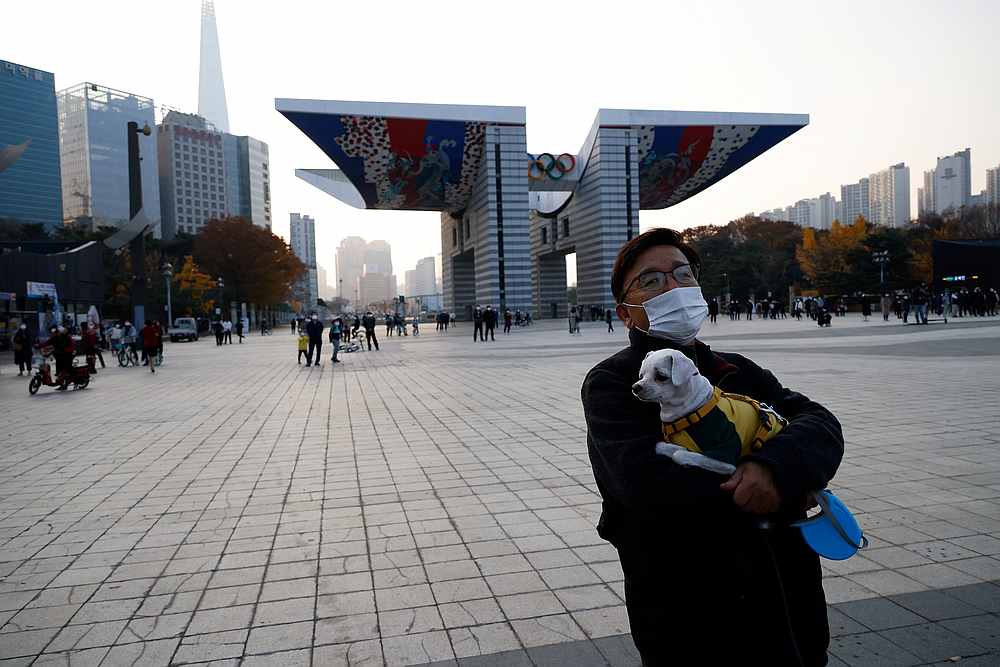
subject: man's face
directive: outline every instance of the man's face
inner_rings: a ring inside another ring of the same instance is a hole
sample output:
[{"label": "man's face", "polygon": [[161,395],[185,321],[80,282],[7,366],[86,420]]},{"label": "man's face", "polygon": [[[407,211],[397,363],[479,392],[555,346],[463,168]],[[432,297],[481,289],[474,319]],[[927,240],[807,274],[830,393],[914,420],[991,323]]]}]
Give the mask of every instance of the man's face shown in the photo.
[{"label": "man's face", "polygon": [[667,275],[665,288],[649,291],[643,290],[636,278],[649,271],[671,271],[678,266],[689,263],[681,250],[674,246],[666,245],[659,245],[647,249],[638,255],[631,268],[625,274],[623,284],[626,290],[622,301],[636,306],[626,306],[619,304],[616,308],[616,312],[628,328],[637,327],[645,332],[650,327],[645,310],[638,305],[661,294],[669,291],[679,286],[672,275]]}]

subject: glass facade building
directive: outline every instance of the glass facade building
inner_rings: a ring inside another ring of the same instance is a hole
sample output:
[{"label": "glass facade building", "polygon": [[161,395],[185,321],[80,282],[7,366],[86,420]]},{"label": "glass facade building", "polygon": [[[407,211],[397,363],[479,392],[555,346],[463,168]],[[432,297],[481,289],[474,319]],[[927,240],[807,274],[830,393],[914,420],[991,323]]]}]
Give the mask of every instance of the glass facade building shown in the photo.
[{"label": "glass facade building", "polygon": [[48,230],[60,226],[63,221],[57,113],[53,74],[0,59],[0,217],[24,223],[44,224]]},{"label": "glass facade building", "polygon": [[[129,192],[127,123],[134,120],[140,129],[145,125],[155,128],[154,104],[152,99],[87,83],[58,92],[64,220],[69,221],[89,221],[93,228],[104,226],[120,226],[129,220],[130,209]],[[155,135],[146,136],[139,134],[144,215],[153,223],[154,236],[160,237],[160,199],[157,164],[157,144]]]}]

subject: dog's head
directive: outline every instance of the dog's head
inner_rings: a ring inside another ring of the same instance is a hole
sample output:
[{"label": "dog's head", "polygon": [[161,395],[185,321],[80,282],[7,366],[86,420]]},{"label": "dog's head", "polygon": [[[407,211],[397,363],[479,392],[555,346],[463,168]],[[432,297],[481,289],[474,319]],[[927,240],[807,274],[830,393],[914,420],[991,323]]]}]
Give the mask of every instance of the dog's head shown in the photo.
[{"label": "dog's head", "polygon": [[632,393],[641,400],[660,403],[662,405],[680,405],[686,401],[693,390],[692,381],[699,373],[694,363],[680,351],[671,349],[663,349],[650,352],[646,355],[640,368],[640,379],[632,385]]}]

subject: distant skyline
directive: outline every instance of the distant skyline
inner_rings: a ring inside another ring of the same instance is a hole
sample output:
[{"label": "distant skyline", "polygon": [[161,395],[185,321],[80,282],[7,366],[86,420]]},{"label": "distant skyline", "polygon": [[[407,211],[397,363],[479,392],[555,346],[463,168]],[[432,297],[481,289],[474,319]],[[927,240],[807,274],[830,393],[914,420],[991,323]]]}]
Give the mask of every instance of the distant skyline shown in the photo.
[{"label": "distant skyline", "polygon": [[[330,160],[274,110],[274,97],[527,106],[529,151],[577,152],[599,107],[809,113],[811,125],[708,190],[671,209],[641,212],[641,227],[722,224],[751,211],[759,212],[821,194],[902,161],[911,168],[911,211],[916,213],[918,175],[934,167],[937,157],[972,148],[972,192],[985,189],[985,171],[1000,164],[1000,83],[988,52],[1000,14],[1000,3],[972,0],[923,6],[905,2],[677,2],[619,3],[613,12],[589,12],[568,4],[509,1],[502,12],[462,2],[400,3],[391,7],[287,0],[279,4],[217,0],[215,6],[232,133],[250,135],[269,143],[274,231],[288,239],[288,213],[299,210],[316,218],[317,261],[333,274],[336,244],[350,234],[390,241],[400,276],[421,258],[441,252],[438,214],[354,210],[294,178],[294,168],[330,168]],[[12,4],[3,11],[8,25],[29,28],[7,31],[0,58],[53,72],[58,90],[85,80],[154,98],[156,103],[191,112],[197,111],[201,0],[177,0],[168,6],[146,0],[60,1]],[[551,40],[553,58],[541,60],[529,45]],[[486,19],[491,31],[466,32]],[[86,40],[95,31],[114,39]],[[604,34],[600,48],[589,36]]]}]

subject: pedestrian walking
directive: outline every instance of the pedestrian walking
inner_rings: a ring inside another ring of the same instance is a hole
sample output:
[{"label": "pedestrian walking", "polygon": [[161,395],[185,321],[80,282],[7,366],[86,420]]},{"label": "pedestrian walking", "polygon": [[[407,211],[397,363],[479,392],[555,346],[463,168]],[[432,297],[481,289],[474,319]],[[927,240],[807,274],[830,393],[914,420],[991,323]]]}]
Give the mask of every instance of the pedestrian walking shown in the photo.
[{"label": "pedestrian walking", "polygon": [[484,342],[486,340],[486,336],[489,336],[491,340],[495,342],[495,328],[498,322],[498,312],[492,309],[492,305],[487,305],[486,309],[483,314],[483,324],[487,333],[483,338]]},{"label": "pedestrian walking", "polygon": [[233,325],[232,321],[227,318],[223,323],[224,341],[225,344],[231,344],[232,340],[232,333]]},{"label": "pedestrian walking", "polygon": [[376,351],[380,350],[376,335],[376,320],[374,314],[369,310],[361,320],[361,324],[365,331],[365,336],[368,350],[371,351],[373,342]]},{"label": "pedestrian walking", "polygon": [[312,314],[305,328],[309,339],[307,359],[307,366],[312,365],[319,366],[321,357],[323,325],[316,315]]},{"label": "pedestrian walking", "polygon": [[297,338],[298,358],[298,362],[300,365],[304,356],[307,361],[307,366],[309,361],[308,352],[308,344],[309,340],[304,331],[300,331]]},{"label": "pedestrian walking", "polygon": [[100,360],[101,368],[104,369],[105,365],[98,340],[98,333],[94,324],[83,323],[84,330],[81,339],[83,350],[91,373],[97,373],[96,360]]},{"label": "pedestrian walking", "polygon": [[393,320],[392,316],[386,313],[384,318],[386,327],[386,337],[391,336],[393,332]]},{"label": "pedestrian walking", "polygon": [[239,344],[242,344],[244,336],[244,323],[242,319],[239,319],[236,324],[236,332]]},{"label": "pedestrian walking", "polygon": [[608,329],[608,333],[614,333],[613,318],[613,311],[610,309],[606,309],[605,314],[605,321],[607,325]]},{"label": "pedestrian walking", "polygon": [[14,361],[17,365],[19,370],[18,375],[22,376],[24,372],[30,373],[32,369],[31,364],[31,359],[32,353],[31,346],[32,340],[26,324],[22,322],[18,328],[12,339],[12,345],[14,353]]},{"label": "pedestrian walking", "polygon": [[478,338],[481,342],[485,342],[485,338],[483,336],[483,312],[477,303],[473,311],[473,316],[474,330],[473,339],[475,342]]},{"label": "pedestrian walking", "polygon": [[871,305],[867,297],[862,297],[862,313],[864,322],[868,322],[870,317],[872,313]]},{"label": "pedestrian walking", "polygon": [[[719,302],[717,298],[713,298],[708,304],[710,320],[711,324],[717,324],[717,317],[719,313]],[[610,313],[610,309],[608,312]]]},{"label": "pedestrian walking", "polygon": [[504,334],[509,334],[510,332],[513,321],[513,315],[509,309],[504,310]]},{"label": "pedestrian walking", "polygon": [[155,373],[155,360],[160,342],[161,338],[158,329],[153,324],[152,320],[146,320],[145,325],[141,331],[140,336],[142,340],[143,353],[149,366],[151,373]]},{"label": "pedestrian walking", "polygon": [[412,324],[413,336],[415,337],[419,336],[419,321],[420,319],[418,315],[414,315],[412,319]]},{"label": "pedestrian walking", "polygon": [[329,342],[331,343],[333,350],[333,354],[331,360],[334,363],[340,363],[338,357],[338,353],[341,346],[341,341],[343,334],[344,325],[341,319],[338,317],[331,320],[329,332]]},{"label": "pedestrian walking", "polygon": [[224,328],[221,320],[217,319],[213,322],[212,328],[216,339],[217,346],[223,345],[224,335]]}]

